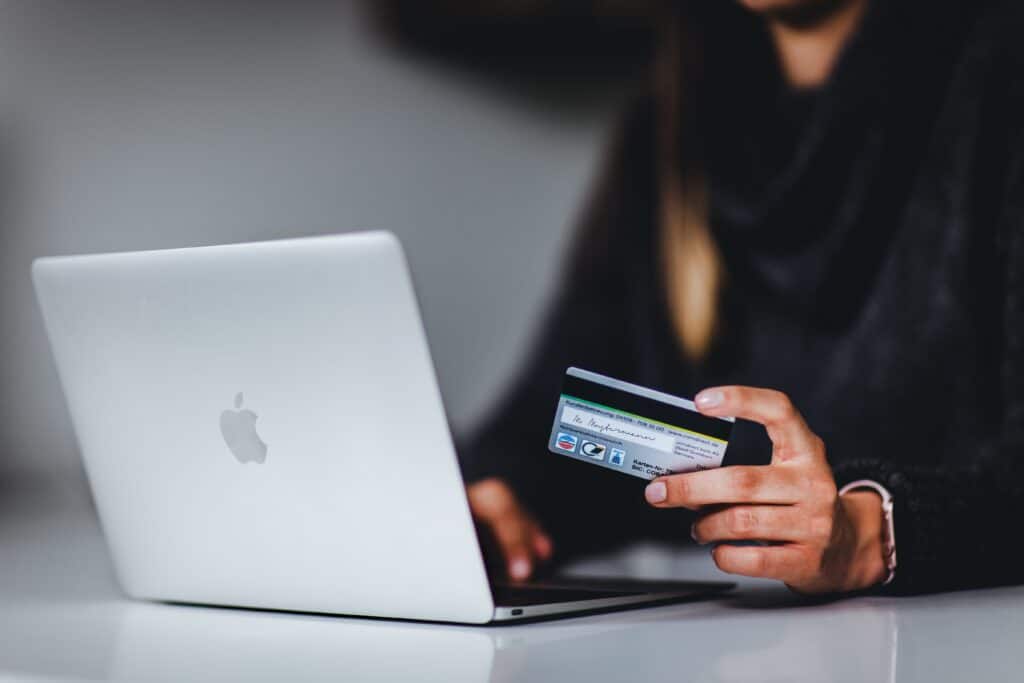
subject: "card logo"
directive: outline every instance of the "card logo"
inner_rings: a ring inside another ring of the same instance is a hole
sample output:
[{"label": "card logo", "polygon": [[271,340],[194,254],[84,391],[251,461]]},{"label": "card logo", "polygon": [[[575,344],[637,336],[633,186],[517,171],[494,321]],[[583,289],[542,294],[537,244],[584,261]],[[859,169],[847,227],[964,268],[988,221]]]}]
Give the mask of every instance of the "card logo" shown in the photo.
[{"label": "card logo", "polygon": [[559,450],[570,452],[575,452],[578,441],[578,437],[566,433],[558,432],[555,444]]},{"label": "card logo", "polygon": [[624,450],[616,448],[612,448],[609,456],[608,463],[612,465],[619,466],[623,466],[624,460],[626,454]]},{"label": "card logo", "polygon": [[583,441],[580,447],[580,453],[595,460],[603,460],[607,446],[590,441]]}]

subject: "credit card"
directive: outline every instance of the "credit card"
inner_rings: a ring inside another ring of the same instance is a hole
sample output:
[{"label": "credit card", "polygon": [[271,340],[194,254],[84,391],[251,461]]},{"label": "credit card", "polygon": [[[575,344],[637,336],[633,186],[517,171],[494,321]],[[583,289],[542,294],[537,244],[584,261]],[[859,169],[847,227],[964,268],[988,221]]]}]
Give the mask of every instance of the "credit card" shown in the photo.
[{"label": "credit card", "polygon": [[566,372],[549,442],[549,450],[553,453],[649,480],[662,475],[715,468],[721,466],[735,419],[706,416],[698,412],[693,401],[570,366]]}]

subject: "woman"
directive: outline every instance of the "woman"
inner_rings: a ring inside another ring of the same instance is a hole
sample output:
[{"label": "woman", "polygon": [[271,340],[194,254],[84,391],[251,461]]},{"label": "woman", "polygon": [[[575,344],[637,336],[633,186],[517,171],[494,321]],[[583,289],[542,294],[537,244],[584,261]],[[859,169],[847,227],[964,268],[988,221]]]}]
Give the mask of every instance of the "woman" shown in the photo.
[{"label": "woman", "polygon": [[[510,577],[524,580],[544,561],[645,536],[712,544],[715,564],[729,573],[778,579],[801,593],[837,593],[875,589],[917,592],[1019,582],[1024,566],[1010,540],[1024,504],[1020,460],[1024,453],[1024,90],[1020,3],[970,0],[937,3],[918,0],[710,0],[677,5],[654,93],[635,104],[624,123],[604,178],[580,230],[564,284],[525,373],[463,449],[473,515],[497,538]],[[661,477],[641,490],[635,480],[547,453],[546,443],[564,369],[570,364],[696,399],[703,413],[739,416],[729,455],[761,464]],[[740,540],[771,540],[771,544],[731,544]]]}]

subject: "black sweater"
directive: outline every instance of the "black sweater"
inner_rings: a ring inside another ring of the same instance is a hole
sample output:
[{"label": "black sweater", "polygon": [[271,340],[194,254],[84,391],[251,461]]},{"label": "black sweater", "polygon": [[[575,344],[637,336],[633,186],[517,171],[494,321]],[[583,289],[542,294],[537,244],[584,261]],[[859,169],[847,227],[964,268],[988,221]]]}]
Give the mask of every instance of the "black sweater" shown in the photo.
[{"label": "black sweater", "polygon": [[[562,557],[648,536],[687,543],[691,512],[652,509],[643,501],[643,481],[548,454],[546,445],[564,371],[570,364],[688,397],[713,384],[735,383],[777,388],[787,393],[825,443],[838,483],[869,477],[893,492],[899,567],[892,591],[921,592],[1024,581],[1024,562],[1016,547],[1016,522],[1024,516],[1024,142],[1024,21],[1017,2],[952,2],[944,14],[933,6],[887,0],[907,12],[871,13],[824,89],[812,95],[764,90],[765,81],[707,89],[703,131],[713,230],[728,272],[721,327],[710,357],[700,364],[686,363],[669,323],[657,244],[654,107],[645,97],[627,115],[564,271],[563,283],[523,374],[461,449],[467,480],[493,475],[505,477],[552,534]],[[730,462],[766,462],[769,444],[760,427],[740,421],[728,448]],[[708,55],[711,76],[744,78],[743,59],[722,60],[717,75],[714,54]]]}]

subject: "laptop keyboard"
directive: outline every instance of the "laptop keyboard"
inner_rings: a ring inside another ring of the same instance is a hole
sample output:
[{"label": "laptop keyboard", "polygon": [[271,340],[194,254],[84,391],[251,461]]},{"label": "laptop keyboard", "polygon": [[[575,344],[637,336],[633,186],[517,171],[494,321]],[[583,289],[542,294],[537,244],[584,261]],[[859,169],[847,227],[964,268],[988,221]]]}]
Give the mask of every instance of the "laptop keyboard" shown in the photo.
[{"label": "laptop keyboard", "polygon": [[492,585],[495,604],[504,607],[512,607],[591,600],[644,594],[649,591],[635,591],[613,590],[587,589],[571,587],[555,587],[547,586],[541,587],[525,585],[499,585]]}]

